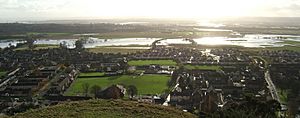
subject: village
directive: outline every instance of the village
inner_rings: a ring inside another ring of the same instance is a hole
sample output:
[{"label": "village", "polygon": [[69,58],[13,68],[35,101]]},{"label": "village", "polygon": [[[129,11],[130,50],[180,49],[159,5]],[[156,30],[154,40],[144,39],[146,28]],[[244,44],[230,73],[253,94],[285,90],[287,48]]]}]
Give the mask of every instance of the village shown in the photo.
[{"label": "village", "polygon": [[[0,80],[1,113],[9,115],[25,111],[32,108],[38,108],[46,106],[53,105],[66,101],[72,101],[92,99],[96,98],[105,99],[127,99],[137,101],[176,107],[185,111],[200,115],[217,112],[217,111],[230,108],[235,104],[243,103],[248,98],[255,99],[260,101],[277,100],[281,106],[280,111],[287,111],[286,105],[293,104],[294,112],[297,112],[297,103],[299,106],[299,87],[282,84],[282,80],[287,80],[298,83],[300,74],[300,56],[299,52],[287,51],[262,51],[254,56],[235,48],[213,49],[204,49],[162,46],[155,46],[148,50],[129,54],[99,53],[94,53],[88,52],[83,49],[69,49],[63,48],[32,50],[24,50],[2,49],[0,55],[0,69],[3,74]],[[281,94],[274,97],[266,75],[266,71],[270,71],[271,78],[279,92],[274,91]],[[292,103],[287,103],[286,96],[289,95],[293,96]],[[287,90],[293,90],[288,94],[283,92]],[[266,62],[265,58],[271,61]]]}]

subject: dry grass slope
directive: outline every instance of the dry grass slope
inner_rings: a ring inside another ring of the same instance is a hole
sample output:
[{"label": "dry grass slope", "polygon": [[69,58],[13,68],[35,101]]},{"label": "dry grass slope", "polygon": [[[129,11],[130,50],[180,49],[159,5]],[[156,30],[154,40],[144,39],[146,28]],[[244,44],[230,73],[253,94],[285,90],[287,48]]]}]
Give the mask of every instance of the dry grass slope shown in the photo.
[{"label": "dry grass slope", "polygon": [[95,118],[93,117],[102,118],[146,118],[150,117],[155,118],[196,118],[196,116],[190,113],[184,112],[177,109],[171,107],[167,107],[156,105],[141,103],[131,101],[113,100],[89,100],[87,101],[73,102],[69,102],[49,107],[33,110],[27,111],[27,112],[15,115],[14,118],[50,118],[55,117],[66,118],[70,117],[87,118]]}]

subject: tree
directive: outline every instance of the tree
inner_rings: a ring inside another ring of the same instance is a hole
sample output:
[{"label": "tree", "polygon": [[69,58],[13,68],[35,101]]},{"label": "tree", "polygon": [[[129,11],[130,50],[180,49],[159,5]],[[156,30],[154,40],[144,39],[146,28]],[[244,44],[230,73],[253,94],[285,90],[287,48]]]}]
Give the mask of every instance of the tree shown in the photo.
[{"label": "tree", "polygon": [[79,50],[83,49],[83,41],[80,39],[75,42],[76,49],[80,49]]},{"label": "tree", "polygon": [[281,104],[276,100],[270,100],[266,102],[267,110],[268,108],[269,112],[273,112],[274,113],[281,110]]},{"label": "tree", "polygon": [[131,85],[129,85],[127,89],[129,89],[127,91],[130,98],[131,98],[135,95],[137,95],[138,91],[136,87],[137,86]]},{"label": "tree", "polygon": [[89,90],[90,86],[88,83],[84,83],[82,84],[83,92],[87,98]]},{"label": "tree", "polygon": [[36,38],[36,36],[32,34],[31,34],[27,36],[26,39],[27,44],[29,49],[33,49],[34,47],[34,42]]},{"label": "tree", "polygon": [[220,113],[216,113],[222,116],[220,117],[223,117],[228,118],[226,117],[235,118],[239,118],[242,116],[244,116],[248,118],[256,117],[263,118],[272,118],[276,117],[276,112],[280,110],[281,108],[280,104],[279,102],[275,100],[265,101],[260,101],[260,100],[253,97],[254,96],[246,95],[245,97],[245,101],[238,103],[240,104],[234,103],[227,103],[222,109]]},{"label": "tree", "polygon": [[102,89],[101,87],[97,85],[93,85],[91,88],[90,92],[92,95],[93,93],[95,97],[99,94]]},{"label": "tree", "polygon": [[67,43],[68,42],[64,41],[60,43],[60,48],[63,49],[67,49],[68,45],[67,47]]}]

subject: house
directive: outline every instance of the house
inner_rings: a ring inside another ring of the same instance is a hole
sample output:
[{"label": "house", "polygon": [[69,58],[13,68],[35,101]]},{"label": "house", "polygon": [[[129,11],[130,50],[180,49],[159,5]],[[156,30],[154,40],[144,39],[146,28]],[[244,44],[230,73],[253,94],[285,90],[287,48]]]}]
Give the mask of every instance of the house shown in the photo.
[{"label": "house", "polygon": [[97,95],[96,96],[97,98],[106,99],[119,99],[124,97],[126,93],[126,90],[124,86],[120,85],[113,85],[109,87],[102,91]]},{"label": "house", "polygon": [[217,111],[219,105],[223,104],[222,95],[222,94],[211,86],[205,91],[204,95],[201,102],[200,103],[199,109],[202,111],[206,112],[207,113],[212,113],[216,111]]}]

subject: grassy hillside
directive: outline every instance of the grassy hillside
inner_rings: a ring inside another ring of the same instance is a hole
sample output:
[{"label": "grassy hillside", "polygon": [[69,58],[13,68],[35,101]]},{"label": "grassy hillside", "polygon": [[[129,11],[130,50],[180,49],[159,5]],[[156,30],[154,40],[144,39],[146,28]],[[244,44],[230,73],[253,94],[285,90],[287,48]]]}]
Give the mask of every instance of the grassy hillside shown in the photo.
[{"label": "grassy hillside", "polygon": [[15,118],[50,118],[55,117],[66,118],[70,117],[87,118],[96,118],[94,117],[101,118],[149,118],[147,117],[156,118],[166,117],[169,118],[196,118],[196,116],[192,114],[175,109],[175,108],[149,104],[134,102],[130,101],[112,100],[87,100],[89,101],[74,102],[70,102],[40,109],[32,110],[13,116]]}]

